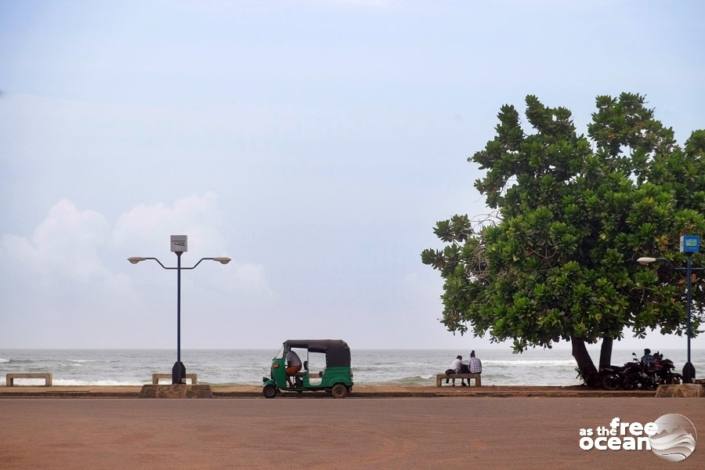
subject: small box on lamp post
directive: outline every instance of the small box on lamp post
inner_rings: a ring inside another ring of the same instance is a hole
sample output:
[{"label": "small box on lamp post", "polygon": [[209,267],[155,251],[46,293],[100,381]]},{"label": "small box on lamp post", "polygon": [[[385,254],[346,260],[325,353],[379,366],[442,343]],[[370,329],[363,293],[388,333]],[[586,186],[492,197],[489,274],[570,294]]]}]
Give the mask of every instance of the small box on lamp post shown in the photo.
[{"label": "small box on lamp post", "polygon": [[186,235],[171,235],[171,251],[178,254],[182,253],[187,252],[188,244]]}]

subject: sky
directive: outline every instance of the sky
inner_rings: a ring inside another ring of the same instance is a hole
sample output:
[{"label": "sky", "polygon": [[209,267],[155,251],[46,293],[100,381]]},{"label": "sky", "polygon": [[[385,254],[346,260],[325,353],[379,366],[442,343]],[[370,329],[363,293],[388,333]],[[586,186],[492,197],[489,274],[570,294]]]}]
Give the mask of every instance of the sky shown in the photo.
[{"label": "sky", "polygon": [[[451,335],[441,324],[441,277],[419,260],[422,249],[441,246],[432,231],[435,222],[460,212],[478,216],[488,211],[473,183],[482,173],[465,159],[492,138],[499,106],[509,102],[522,110],[525,95],[535,94],[548,105],[572,109],[578,129],[584,132],[598,94],[645,93],[658,118],[673,128],[681,144],[694,129],[705,128],[705,5],[701,2],[596,1],[584,2],[540,1],[271,0],[267,1],[0,1],[0,348],[172,348],[175,342],[176,278],[154,263],[128,264],[127,256],[158,256],[166,265],[176,262],[168,247],[170,234],[188,234],[187,266],[203,256],[231,256],[231,264],[205,263],[183,274],[182,341],[183,348],[276,348],[287,338],[344,338],[355,348],[509,348],[483,339]],[[685,339],[651,334],[646,342],[626,339],[614,347],[682,347]],[[705,348],[705,339],[697,338],[693,347]]]}]

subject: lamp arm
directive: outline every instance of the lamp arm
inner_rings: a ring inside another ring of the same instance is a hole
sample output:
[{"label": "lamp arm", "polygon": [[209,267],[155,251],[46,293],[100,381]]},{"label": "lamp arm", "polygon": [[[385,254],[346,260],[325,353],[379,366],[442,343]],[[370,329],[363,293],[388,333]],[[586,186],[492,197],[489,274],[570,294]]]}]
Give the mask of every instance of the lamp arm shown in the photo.
[{"label": "lamp arm", "polygon": [[174,267],[168,267],[164,266],[160,260],[155,257],[146,257],[143,259],[148,260],[152,260],[158,263],[163,269],[168,270],[175,270],[179,268]]},{"label": "lamp arm", "polygon": [[205,260],[212,260],[216,261],[215,258],[209,257],[202,257],[197,263],[191,267],[183,267],[180,269],[185,270],[192,270],[196,268],[199,264]]},{"label": "lamp arm", "polygon": [[219,259],[212,257],[204,257],[199,260],[196,264],[190,267],[180,267],[182,268],[174,267],[168,267],[163,264],[160,260],[155,257],[146,257],[142,260],[151,260],[157,262],[163,269],[168,270],[179,270],[177,269],[186,270],[192,270],[196,268],[200,263],[206,260],[220,261]]},{"label": "lamp arm", "polygon": [[[673,262],[665,258],[660,257],[662,258],[656,258],[656,261],[666,265],[670,267],[673,271],[683,272],[687,271],[688,268],[682,267],[678,267],[674,266]],[[705,271],[705,267],[693,267],[689,268],[691,272],[704,271]]]}]

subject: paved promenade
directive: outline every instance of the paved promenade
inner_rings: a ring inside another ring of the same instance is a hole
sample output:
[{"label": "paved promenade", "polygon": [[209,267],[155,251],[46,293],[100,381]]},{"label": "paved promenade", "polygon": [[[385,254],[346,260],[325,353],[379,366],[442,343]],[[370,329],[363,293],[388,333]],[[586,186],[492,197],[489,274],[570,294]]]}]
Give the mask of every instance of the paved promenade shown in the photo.
[{"label": "paved promenade", "polygon": [[[705,469],[705,407],[703,398],[687,399],[627,398],[525,398],[458,397],[454,398],[281,399],[267,400],[259,398],[191,400],[32,398],[0,399],[0,468],[375,468],[477,468],[484,469],[511,468],[534,469],[573,468]],[[578,449],[578,428],[606,425],[617,415],[624,421],[646,422],[668,412],[687,415],[701,432],[699,447],[689,459],[679,464],[664,462],[650,452],[588,452]]]}]

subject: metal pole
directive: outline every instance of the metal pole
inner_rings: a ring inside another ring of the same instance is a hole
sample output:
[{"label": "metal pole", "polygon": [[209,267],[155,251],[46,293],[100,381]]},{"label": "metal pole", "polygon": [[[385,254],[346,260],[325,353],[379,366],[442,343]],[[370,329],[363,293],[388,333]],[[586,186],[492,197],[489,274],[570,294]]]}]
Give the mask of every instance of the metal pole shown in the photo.
[{"label": "metal pole", "polygon": [[184,365],[181,361],[181,336],[180,332],[181,328],[180,316],[181,292],[181,252],[176,252],[177,258],[177,334],[177,360],[172,369],[172,384],[183,384],[186,376],[186,370]]},{"label": "metal pole", "polygon": [[683,368],[683,379],[684,383],[691,383],[695,377],[695,370],[693,365],[691,362],[691,337],[692,333],[691,318],[691,306],[692,302],[691,283],[692,263],[691,256],[687,256],[686,273],[686,298],[687,328],[687,361]]},{"label": "metal pole", "polygon": [[181,287],[181,253],[177,253],[177,362],[181,362],[180,347],[180,321]]}]

